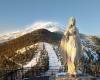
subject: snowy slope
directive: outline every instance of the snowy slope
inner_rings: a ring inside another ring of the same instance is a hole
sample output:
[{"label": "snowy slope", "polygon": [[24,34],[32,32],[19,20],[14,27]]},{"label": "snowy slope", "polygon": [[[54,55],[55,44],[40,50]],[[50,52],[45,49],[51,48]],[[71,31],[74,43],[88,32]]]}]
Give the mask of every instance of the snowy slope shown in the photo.
[{"label": "snowy slope", "polygon": [[36,65],[40,57],[40,52],[38,52],[37,55],[34,56],[32,60],[25,65],[23,65],[23,68],[31,67]]},{"label": "snowy slope", "polygon": [[[90,59],[95,62],[98,61],[100,56],[97,54],[96,49],[95,51],[96,46],[91,40],[85,39],[81,39],[81,43],[83,47],[84,45],[83,50],[83,54],[84,58],[88,59],[89,60]],[[90,57],[91,55],[92,57],[93,58]]]},{"label": "snowy slope", "polygon": [[47,52],[48,52],[49,60],[49,69],[55,69],[55,70],[60,68],[62,66],[60,61],[59,61],[57,56],[54,50],[52,45],[47,43],[45,43],[45,47]]},{"label": "snowy slope", "polygon": [[[43,44],[44,44],[45,48],[48,53],[49,61],[49,69],[54,69],[54,70],[58,69],[62,66],[60,61],[59,61],[57,56],[54,50],[52,45],[48,43],[38,43],[40,44],[38,45],[42,47],[38,49],[40,49],[42,50]],[[37,64],[38,60],[40,57],[40,51],[38,50],[38,52],[33,58],[31,61],[24,65],[23,66],[24,68],[29,67],[31,67]]]}]

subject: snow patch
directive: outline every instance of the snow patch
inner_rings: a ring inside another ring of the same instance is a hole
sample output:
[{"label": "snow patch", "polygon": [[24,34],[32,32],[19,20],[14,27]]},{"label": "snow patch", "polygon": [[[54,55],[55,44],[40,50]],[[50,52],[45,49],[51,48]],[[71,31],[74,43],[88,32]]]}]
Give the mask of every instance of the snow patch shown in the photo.
[{"label": "snow patch", "polygon": [[39,51],[37,55],[35,55],[35,56],[32,60],[22,67],[24,68],[31,67],[36,65],[40,57],[40,53]]},{"label": "snow patch", "polygon": [[38,22],[34,23],[27,28],[26,28],[25,32],[29,32],[39,29],[43,29],[41,28],[46,29],[50,31],[53,32],[59,31],[58,32],[60,31],[63,32],[64,31],[61,27],[60,29],[60,24],[59,24],[55,22],[52,22],[48,21],[50,22],[42,21],[40,22]]},{"label": "snow patch", "polygon": [[62,66],[60,61],[59,61],[55,52],[51,44],[45,43],[44,43],[47,53],[48,51],[49,61],[49,69],[55,69],[55,70],[60,68]]}]

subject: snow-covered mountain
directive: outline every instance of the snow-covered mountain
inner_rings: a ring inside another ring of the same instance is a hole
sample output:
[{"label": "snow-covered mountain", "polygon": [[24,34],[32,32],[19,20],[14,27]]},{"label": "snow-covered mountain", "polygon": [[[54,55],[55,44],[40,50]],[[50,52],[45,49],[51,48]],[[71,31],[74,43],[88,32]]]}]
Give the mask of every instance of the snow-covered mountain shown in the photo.
[{"label": "snow-covered mountain", "polygon": [[29,32],[39,29],[43,29],[41,28],[46,29],[52,32],[63,32],[64,31],[62,27],[61,29],[62,25],[61,27],[60,24],[53,22],[35,22],[37,23],[32,23],[34,24],[30,25],[30,27],[26,28],[24,32],[27,32],[25,33]]},{"label": "snow-covered mountain", "polygon": [[63,27],[62,29],[60,25],[60,24],[53,22],[47,22],[43,21],[45,22],[39,22],[33,23],[33,24],[28,26],[28,27],[23,30],[13,32],[2,34],[0,36],[0,43],[11,40],[12,39],[14,39],[25,34],[29,33],[38,29],[46,29],[52,32],[54,32],[63,33],[64,31]]},{"label": "snow-covered mountain", "polygon": [[[34,46],[32,46],[36,44],[37,43],[40,47],[41,45],[41,41],[43,42],[45,49],[45,50],[48,54],[49,60],[49,69],[52,68],[53,64],[57,68],[53,67],[53,69],[55,69],[61,68],[62,65],[60,59],[58,58],[59,56],[61,57],[59,52],[59,43],[55,44],[54,43],[60,40],[63,35],[64,30],[63,30],[59,24],[51,22],[38,22],[31,25],[27,28],[24,30],[19,31],[15,32],[8,33],[6,34],[0,35],[0,52],[2,52],[4,54],[4,57],[2,57],[3,55],[1,55],[2,60],[3,61],[7,60],[11,62],[14,60],[14,62],[17,66],[14,67],[20,67],[20,65],[17,65],[17,63],[18,57],[21,62],[18,62],[18,64],[20,64],[24,66],[24,67],[28,67],[36,65],[40,56],[40,54],[38,50],[36,48],[36,52],[34,52]],[[100,67],[100,45],[99,39],[100,41],[100,37],[96,36],[95,37],[93,36],[88,35],[80,34],[81,42],[82,47],[83,45],[83,54],[81,62],[84,63],[84,66],[89,69],[91,73],[93,73],[92,68],[93,70],[95,69],[98,67]],[[42,50],[43,46],[42,44],[42,48],[37,47],[37,48]],[[96,69],[95,71],[94,72],[98,73]],[[26,56],[28,55],[33,55],[31,56]],[[32,54],[32,53],[36,53],[37,54]],[[4,63],[5,62],[0,62],[0,63]],[[3,49],[1,49],[2,47],[3,45]],[[82,70],[84,70],[83,67]],[[56,46],[57,48],[54,47]],[[22,62],[24,61],[25,63]],[[89,64],[88,66],[86,65]],[[98,65],[99,65],[99,66],[95,66]],[[3,51],[4,49],[4,53]],[[11,54],[10,52],[11,50]],[[88,72],[87,70],[86,72]],[[10,42],[7,42],[8,41]],[[5,43],[6,42],[8,43]],[[48,42],[50,43],[47,43]]]}]

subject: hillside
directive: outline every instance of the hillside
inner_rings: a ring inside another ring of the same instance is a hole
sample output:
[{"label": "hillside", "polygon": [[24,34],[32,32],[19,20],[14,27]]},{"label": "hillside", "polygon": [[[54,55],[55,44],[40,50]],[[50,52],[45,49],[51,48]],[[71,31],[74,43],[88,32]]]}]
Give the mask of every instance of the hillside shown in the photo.
[{"label": "hillside", "polygon": [[7,52],[8,48],[10,52],[11,49],[12,51],[13,49],[13,51],[21,48],[26,46],[31,45],[38,42],[42,42],[55,43],[59,42],[62,36],[62,35],[58,33],[54,33],[49,31],[45,29],[41,29],[34,31],[30,33],[24,35],[12,40],[5,42],[0,44],[0,52],[1,56],[3,52],[3,54]]},{"label": "hillside", "polygon": [[[23,66],[25,68],[33,66],[34,68],[31,69],[25,72],[28,72],[24,75],[30,76],[29,75],[28,73],[31,73],[31,71],[35,72],[34,71],[35,67],[37,67],[40,69],[41,66],[42,65],[45,65],[44,68],[49,71],[45,73],[49,74],[48,72],[51,72],[51,69],[58,70],[63,66],[61,59],[62,57],[60,51],[60,46],[59,48],[61,38],[63,37],[63,31],[55,27],[58,27],[55,25],[46,24],[42,26],[42,24],[38,24],[40,25],[35,24],[36,26],[35,28],[33,27],[30,28],[25,30],[25,31],[12,33],[11,34],[3,35],[0,36],[3,39],[0,39],[0,68],[3,69],[17,69],[22,67]],[[80,64],[83,66],[80,66],[80,70],[84,72],[90,74],[88,75],[99,76],[100,72],[100,37],[96,36],[81,34],[80,32],[81,44],[83,48],[83,53],[82,57],[80,61]],[[40,59],[42,64],[40,65],[37,64],[41,64],[38,62]],[[3,72],[1,71],[0,71],[1,74]],[[14,36],[18,35],[17,36],[17,37]],[[45,63],[46,60],[46,64]]]}]

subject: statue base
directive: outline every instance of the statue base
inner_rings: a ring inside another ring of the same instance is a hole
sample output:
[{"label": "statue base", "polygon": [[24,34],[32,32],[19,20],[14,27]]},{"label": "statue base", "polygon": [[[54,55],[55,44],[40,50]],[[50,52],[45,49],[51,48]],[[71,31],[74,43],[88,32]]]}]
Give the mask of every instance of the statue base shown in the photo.
[{"label": "statue base", "polygon": [[69,76],[69,74],[65,72],[66,73],[60,73],[62,74],[58,73],[58,76],[57,74],[55,80],[95,80],[99,80],[100,78],[98,79],[96,77],[88,75],[81,75],[83,74],[79,75],[81,74],[75,76],[71,75],[73,76]]}]

